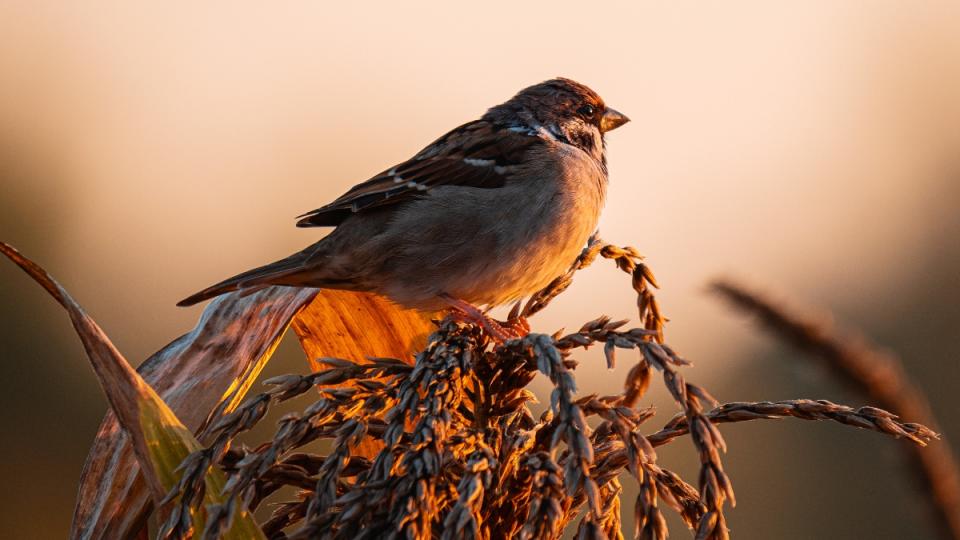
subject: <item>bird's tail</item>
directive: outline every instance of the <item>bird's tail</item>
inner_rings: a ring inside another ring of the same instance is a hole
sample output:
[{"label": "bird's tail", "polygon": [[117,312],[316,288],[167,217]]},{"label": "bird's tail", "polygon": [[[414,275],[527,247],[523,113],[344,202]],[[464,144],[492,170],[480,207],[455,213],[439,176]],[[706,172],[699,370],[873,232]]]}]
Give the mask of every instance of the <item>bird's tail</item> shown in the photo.
[{"label": "bird's tail", "polygon": [[306,271],[304,259],[300,253],[291,257],[257,268],[242,273],[206,288],[178,302],[176,306],[190,306],[226,293],[241,290],[247,290],[251,292],[270,285],[303,285],[295,276]]}]

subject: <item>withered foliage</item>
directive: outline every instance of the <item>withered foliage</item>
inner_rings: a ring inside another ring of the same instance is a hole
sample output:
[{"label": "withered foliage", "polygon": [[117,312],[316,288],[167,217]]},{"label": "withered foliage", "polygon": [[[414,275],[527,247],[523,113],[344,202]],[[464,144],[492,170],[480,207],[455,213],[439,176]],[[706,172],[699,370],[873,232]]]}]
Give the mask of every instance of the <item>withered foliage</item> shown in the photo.
[{"label": "withered foliage", "polygon": [[[663,539],[668,533],[663,511],[676,511],[698,539],[723,539],[729,537],[724,510],[735,502],[733,488],[720,459],[726,448],[718,423],[785,417],[830,421],[892,435],[922,446],[938,435],[922,425],[901,422],[894,414],[868,406],[856,409],[823,401],[797,400],[719,405],[703,387],[686,381],[687,362],[663,341],[664,318],[653,294],[656,282],[636,250],[604,244],[594,239],[571,270],[510,314],[527,317],[542,309],[571,283],[575,272],[602,256],[630,275],[638,300],[640,328],[626,328],[626,322],[600,317],[567,334],[532,334],[498,345],[478,327],[447,319],[439,321],[425,348],[409,364],[402,359],[371,358],[364,364],[333,358],[316,359],[322,369],[308,375],[287,375],[266,381],[268,390],[249,399],[211,428],[214,442],[182,463],[183,478],[165,499],[169,509],[161,536],[218,538],[238,508],[255,509],[283,486],[296,487],[297,499],[279,503],[263,528],[269,538],[425,539],[558,538],[569,529],[579,538],[621,538],[621,481],[635,482],[639,489],[633,505],[636,539]],[[578,396],[575,353],[597,344],[612,367],[621,348],[638,351],[620,394]],[[236,437],[261,421],[272,405],[310,392],[317,398],[302,412],[283,417],[272,439],[252,449],[233,444]],[[202,473],[213,465],[228,474],[223,505],[207,508],[206,530],[196,531],[181,517],[190,513],[203,491]],[[695,486],[658,464],[655,448],[688,437],[699,457],[700,472]],[[680,412],[658,429],[651,426],[654,410],[639,405],[655,375],[667,388]],[[528,386],[539,372],[553,384],[548,409],[538,418],[529,407],[534,397]],[[322,438],[333,442],[327,455],[311,454],[303,447]]]}]

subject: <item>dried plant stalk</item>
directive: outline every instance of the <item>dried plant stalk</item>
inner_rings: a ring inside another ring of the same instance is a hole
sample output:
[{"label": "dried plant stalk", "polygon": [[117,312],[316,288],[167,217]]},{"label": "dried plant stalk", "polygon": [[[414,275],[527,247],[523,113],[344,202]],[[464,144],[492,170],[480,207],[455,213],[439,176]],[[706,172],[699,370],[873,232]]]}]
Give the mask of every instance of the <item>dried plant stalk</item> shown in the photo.
[{"label": "dried plant stalk", "polygon": [[[718,281],[711,286],[712,290],[739,309],[756,316],[763,327],[792,345],[821,359],[824,365],[841,381],[881,407],[935,428],[937,423],[925,396],[908,378],[899,359],[892,354],[872,346],[864,337],[847,332],[842,334],[832,328],[829,316],[798,313],[768,299],[761,294],[730,281]],[[960,540],[960,467],[947,440],[922,451],[912,444],[904,447],[906,456],[930,501],[930,507],[943,537]]]},{"label": "dried plant stalk", "polygon": [[[286,375],[265,381],[269,389],[235,406],[245,386],[208,418],[205,431],[207,446],[194,451],[180,464],[178,481],[164,483],[162,538],[183,538],[201,534],[186,516],[205,515],[204,539],[222,538],[237,517],[269,500],[284,485],[298,488],[296,500],[281,502],[261,529],[269,538],[306,539],[558,538],[575,522],[578,539],[621,538],[621,477],[630,476],[640,489],[634,504],[636,538],[664,540],[669,532],[661,508],[675,510],[699,539],[728,538],[724,508],[734,493],[719,456],[726,446],[717,428],[719,423],[785,417],[832,421],[906,439],[919,448],[937,436],[932,430],[872,407],[851,408],[824,401],[799,400],[719,405],[703,387],[687,382],[682,370],[690,364],[664,342],[664,318],[652,292],[657,283],[634,248],[621,248],[593,240],[570,271],[532,299],[517,314],[529,315],[543,308],[571,282],[574,272],[601,256],[631,276],[643,327],[624,329],[626,323],[602,316],[565,335],[531,334],[499,345],[480,328],[449,318],[439,321],[411,366],[404,354],[422,327],[417,319],[376,331],[400,333],[385,352],[400,358],[357,358],[363,351],[353,340],[327,339],[312,324],[330,320],[321,312],[295,322],[316,371],[307,375]],[[601,344],[609,367],[615,364],[617,349],[635,349],[640,353],[619,394],[577,396],[575,352]],[[260,422],[273,404],[316,390],[317,400],[301,412],[282,417],[273,438],[255,448],[234,447],[234,439]],[[658,465],[655,448],[688,434],[701,462],[697,488]],[[643,433],[654,409],[638,406],[655,373],[659,373],[680,412],[659,431]],[[549,408],[537,419],[527,406],[535,399],[527,387],[538,372],[553,384]],[[311,454],[305,446],[324,438],[332,443],[326,455]],[[204,480],[210,474],[225,474],[226,482],[218,486]],[[351,360],[323,356],[326,350],[340,351]],[[595,429],[587,421],[596,416]]]},{"label": "dried plant stalk", "polygon": [[[705,414],[706,418],[712,423],[724,423],[790,417],[808,420],[830,420],[847,425],[890,435],[896,438],[907,438],[921,448],[926,447],[929,442],[941,436],[922,424],[901,422],[895,414],[873,407],[861,407],[856,409],[824,400],[800,400],[771,402],[738,402],[725,404]],[[686,416],[679,415],[659,431],[646,437],[652,446],[660,446],[691,432]]]},{"label": "dried plant stalk", "polygon": [[[621,476],[628,473],[640,487],[634,506],[637,539],[664,539],[668,531],[661,507],[676,511],[698,538],[727,538],[724,504],[734,496],[719,456],[726,446],[716,427],[719,423],[786,417],[837,422],[925,444],[937,435],[920,424],[904,423],[890,413],[870,407],[855,409],[823,401],[801,400],[715,405],[715,401],[703,387],[687,382],[681,370],[690,364],[663,342],[663,317],[652,293],[653,278],[634,250],[594,242],[585,250],[575,269],[602,255],[632,276],[644,327],[624,329],[626,322],[600,317],[565,335],[532,334],[497,346],[480,329],[448,318],[439,323],[412,367],[400,360],[370,358],[365,364],[331,358],[316,358],[317,373],[274,378],[270,390],[253,397],[213,427],[214,444],[194,458],[218,465],[229,475],[226,504],[210,513],[229,517],[243,502],[254,508],[283,484],[299,488],[298,500],[281,503],[263,529],[273,538],[548,538],[558,538],[575,522],[577,538],[621,538]],[[577,397],[575,351],[602,344],[608,365],[615,363],[617,349],[637,349],[641,354],[619,395]],[[317,388],[321,399],[301,413],[285,416],[272,440],[256,449],[229,449],[233,437],[260,421],[269,405],[309,391]],[[658,464],[655,448],[689,434],[702,462],[698,489]],[[660,430],[647,435],[642,430],[655,411],[637,406],[657,371],[681,412]],[[526,387],[538,371],[553,383],[549,409],[536,419],[527,407],[533,396]],[[526,304],[520,315],[543,309],[572,279],[573,271]],[[333,441],[330,454],[319,456],[304,452],[303,446],[320,438]],[[377,452],[364,455],[357,443],[361,439],[377,440]],[[170,497],[199,488],[182,484]],[[205,536],[215,538],[220,530],[209,526]],[[593,415],[600,420],[593,430],[586,420]]]}]

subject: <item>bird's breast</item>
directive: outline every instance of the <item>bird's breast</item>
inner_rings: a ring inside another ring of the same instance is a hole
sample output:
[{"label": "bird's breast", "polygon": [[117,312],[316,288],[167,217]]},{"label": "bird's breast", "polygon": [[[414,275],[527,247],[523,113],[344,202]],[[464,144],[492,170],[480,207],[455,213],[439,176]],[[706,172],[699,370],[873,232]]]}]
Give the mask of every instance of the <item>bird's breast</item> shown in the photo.
[{"label": "bird's breast", "polygon": [[435,298],[443,292],[477,305],[500,305],[534,293],[567,270],[596,228],[605,193],[605,176],[599,166],[572,160],[539,167],[530,167],[501,188],[489,189],[449,186],[435,188],[425,197],[410,205],[390,224],[391,240],[382,247],[391,253],[381,270],[386,295],[405,305],[433,309],[442,306]]}]

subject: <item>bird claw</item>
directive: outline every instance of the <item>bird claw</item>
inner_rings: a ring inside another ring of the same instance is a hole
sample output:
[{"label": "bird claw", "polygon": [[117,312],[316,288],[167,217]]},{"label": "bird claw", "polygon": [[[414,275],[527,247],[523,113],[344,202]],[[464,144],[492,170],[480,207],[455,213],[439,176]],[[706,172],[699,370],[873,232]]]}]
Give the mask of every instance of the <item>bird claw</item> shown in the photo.
[{"label": "bird claw", "polygon": [[488,316],[478,308],[467,302],[447,296],[442,297],[449,303],[452,309],[450,315],[455,320],[479,326],[497,343],[501,345],[509,340],[522,338],[530,332],[530,325],[525,317],[514,317],[504,322],[498,321]]},{"label": "bird claw", "polygon": [[485,316],[485,321],[481,323],[487,333],[493,337],[498,344],[502,344],[511,339],[520,339],[529,334],[530,330],[529,322],[524,318],[520,317],[503,321],[499,321]]},{"label": "bird claw", "polygon": [[504,327],[512,331],[518,338],[529,334],[531,330],[530,324],[526,317],[520,316],[517,316],[510,318],[506,321],[499,323]]}]

